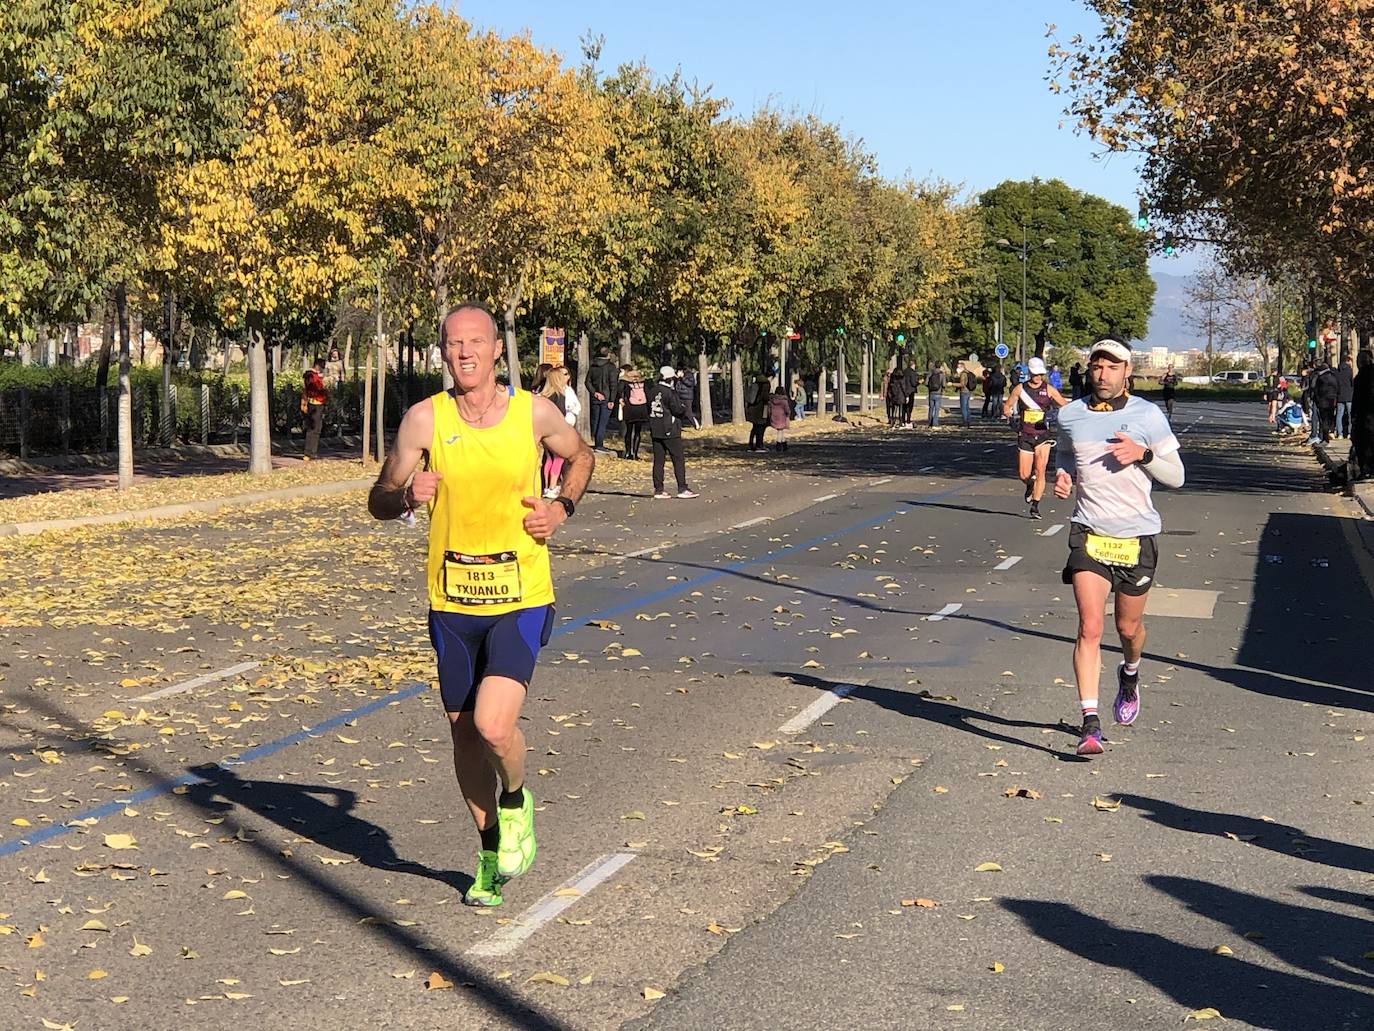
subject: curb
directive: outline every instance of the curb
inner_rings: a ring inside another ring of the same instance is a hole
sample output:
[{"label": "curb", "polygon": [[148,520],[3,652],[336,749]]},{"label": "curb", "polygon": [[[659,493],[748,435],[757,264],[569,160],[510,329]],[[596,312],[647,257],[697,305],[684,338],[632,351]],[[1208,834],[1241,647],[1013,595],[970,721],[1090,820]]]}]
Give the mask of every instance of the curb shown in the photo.
[{"label": "curb", "polygon": [[[117,466],[117,452],[93,452],[50,456],[28,459],[0,459],[0,475],[46,474],[55,471],[90,468],[113,468]],[[138,448],[134,453],[135,463],[165,460],[188,457],[224,457],[247,456],[250,452],[249,444],[245,442],[240,444],[185,444],[168,447]],[[302,438],[274,438],[272,442],[273,457],[298,457],[303,451]],[[322,442],[361,450],[361,435],[323,438]]]},{"label": "curb", "polygon": [[370,476],[364,478],[264,491],[207,500],[154,507],[146,509],[75,518],[4,524],[0,524],[0,537],[33,535],[49,531],[56,531],[101,525],[162,520],[189,514],[213,513],[225,508],[240,507],[267,501],[329,495],[372,486],[376,479]]}]

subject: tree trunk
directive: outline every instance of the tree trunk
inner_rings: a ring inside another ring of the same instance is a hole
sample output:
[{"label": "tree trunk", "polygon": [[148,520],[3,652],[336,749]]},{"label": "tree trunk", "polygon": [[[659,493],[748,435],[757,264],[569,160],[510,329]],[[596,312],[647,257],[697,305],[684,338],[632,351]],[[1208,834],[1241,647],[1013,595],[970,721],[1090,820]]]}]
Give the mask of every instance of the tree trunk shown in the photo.
[{"label": "tree trunk", "polygon": [[871,379],[872,357],[870,340],[862,341],[863,350],[861,370],[860,397],[860,413],[867,413],[871,406]]},{"label": "tree trunk", "polygon": [[837,362],[836,371],[837,377],[836,408],[837,418],[841,421],[847,421],[847,382],[846,349],[842,340],[837,351]]},{"label": "tree trunk", "polygon": [[703,345],[698,352],[698,404],[702,428],[710,427],[714,425],[710,388],[709,365],[706,347]]},{"label": "tree trunk", "polygon": [[365,466],[371,462],[370,444],[372,401],[372,380],[373,348],[369,346],[366,353],[364,379],[363,415],[362,428],[362,461]]},{"label": "tree trunk", "polygon": [[509,298],[504,309],[504,322],[509,382],[514,387],[521,386],[521,374],[515,325],[516,314],[525,282],[522,277],[513,296]]},{"label": "tree trunk", "polygon": [[1034,356],[1043,360],[1048,338],[1048,333],[1046,328],[1042,326],[1035,334]]},{"label": "tree trunk", "polygon": [[577,348],[577,374],[576,393],[579,401],[580,411],[577,420],[577,429],[588,440],[592,440],[590,394],[587,385],[587,377],[591,361],[590,344],[588,333],[584,330],[579,333]]},{"label": "tree trunk", "polygon": [[631,363],[631,352],[632,338],[629,330],[621,330],[619,333],[619,342],[620,364],[621,366]]},{"label": "tree trunk", "polygon": [[115,318],[113,297],[106,296],[104,305],[102,323],[102,341],[97,366],[96,385],[101,399],[100,404],[105,405],[105,392],[108,382],[109,367],[115,342]]},{"label": "tree trunk", "polygon": [[745,418],[744,407],[744,390],[741,352],[737,342],[732,341],[730,352],[731,410],[731,423],[738,424],[744,422]]},{"label": "tree trunk", "polygon": [[387,347],[384,335],[383,316],[381,305],[381,284],[380,277],[377,284],[376,333],[378,356],[376,406],[376,452],[378,463],[385,461],[385,384],[387,364]]},{"label": "tree trunk", "polygon": [[160,417],[160,440],[164,447],[171,446],[175,422],[173,410],[172,389],[172,367],[174,352],[176,306],[175,291],[169,291],[166,302],[167,334],[163,350]]},{"label": "tree trunk", "polygon": [[352,360],[353,342],[353,336],[351,332],[346,335],[345,345],[343,351],[343,363],[345,376],[353,375],[356,379],[356,371],[353,366]]},{"label": "tree trunk", "polygon": [[272,470],[271,429],[269,411],[269,371],[266,341],[259,325],[255,326],[250,319],[248,331],[247,357],[250,397],[250,474],[257,476],[267,476]]},{"label": "tree trunk", "polygon": [[828,408],[828,382],[826,374],[826,369],[823,358],[820,364],[817,382],[816,414],[823,417],[826,413]]},{"label": "tree trunk", "polygon": [[[442,333],[444,320],[449,310],[449,288],[441,269],[432,269],[431,274],[438,322],[437,329],[442,345]],[[453,389],[454,382],[450,371],[447,365],[442,359],[442,352],[440,364],[442,374],[444,391]],[[428,357],[426,357],[426,367],[428,370]]]},{"label": "tree trunk", "polygon": [[130,367],[132,352],[130,339],[126,285],[122,282],[116,286],[115,301],[120,338],[119,387],[117,418],[118,490],[132,489],[134,473],[133,452],[132,403],[130,376]]}]

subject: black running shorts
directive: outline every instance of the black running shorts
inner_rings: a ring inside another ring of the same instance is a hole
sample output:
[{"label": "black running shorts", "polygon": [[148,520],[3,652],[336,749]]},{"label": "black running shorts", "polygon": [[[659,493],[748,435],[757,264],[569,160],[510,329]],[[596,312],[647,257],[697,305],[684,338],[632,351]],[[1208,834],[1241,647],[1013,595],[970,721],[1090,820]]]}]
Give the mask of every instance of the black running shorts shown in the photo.
[{"label": "black running shorts", "polygon": [[1088,527],[1074,522],[1069,533],[1069,554],[1062,576],[1063,583],[1071,586],[1074,573],[1082,571],[1092,572],[1107,580],[1113,592],[1128,596],[1144,596],[1153,585],[1158,559],[1156,539],[1153,535],[1140,537],[1140,555],[1138,564],[1130,567],[1102,564],[1086,552],[1086,539],[1089,532]]}]

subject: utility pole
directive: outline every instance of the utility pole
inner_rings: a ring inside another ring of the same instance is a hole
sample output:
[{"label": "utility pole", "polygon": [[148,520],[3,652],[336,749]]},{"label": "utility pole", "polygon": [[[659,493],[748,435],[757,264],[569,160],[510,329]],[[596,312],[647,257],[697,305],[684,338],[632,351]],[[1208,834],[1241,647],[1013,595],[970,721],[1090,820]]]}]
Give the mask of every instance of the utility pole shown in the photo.
[{"label": "utility pole", "polygon": [[1027,326],[1027,267],[1028,263],[1027,234],[1027,225],[1022,223],[1023,241],[1021,251],[1022,277],[1021,322],[1021,332],[1018,342],[1017,359],[1018,363],[1024,362],[1024,348]]}]

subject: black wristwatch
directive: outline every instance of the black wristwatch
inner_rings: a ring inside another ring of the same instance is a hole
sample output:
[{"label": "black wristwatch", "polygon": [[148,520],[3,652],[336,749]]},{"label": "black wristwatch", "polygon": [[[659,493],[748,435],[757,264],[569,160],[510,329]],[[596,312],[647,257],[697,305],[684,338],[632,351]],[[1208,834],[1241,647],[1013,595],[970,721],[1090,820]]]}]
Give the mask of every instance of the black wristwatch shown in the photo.
[{"label": "black wristwatch", "polygon": [[561,495],[551,499],[556,503],[561,505],[564,509],[568,519],[572,518],[575,513],[575,504],[568,498]]},{"label": "black wristwatch", "polygon": [[1137,464],[1142,465],[1148,465],[1154,460],[1154,453],[1151,449],[1147,447]]}]

